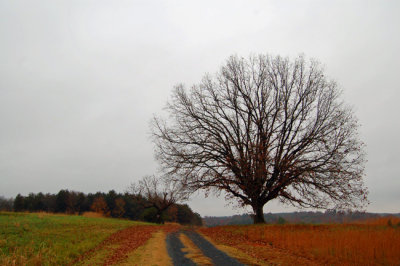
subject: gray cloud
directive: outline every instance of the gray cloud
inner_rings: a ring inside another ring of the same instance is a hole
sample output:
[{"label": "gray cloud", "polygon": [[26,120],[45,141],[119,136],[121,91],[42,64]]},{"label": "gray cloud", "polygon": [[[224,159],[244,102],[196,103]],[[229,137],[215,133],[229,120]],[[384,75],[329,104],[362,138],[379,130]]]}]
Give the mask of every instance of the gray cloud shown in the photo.
[{"label": "gray cloud", "polygon": [[[113,190],[122,191],[132,182],[144,175],[156,172],[157,168],[148,134],[148,123],[154,113],[161,113],[174,84],[182,82],[188,84],[197,83],[206,72],[214,73],[227,57],[234,53],[245,56],[251,53],[269,53],[292,56],[302,53],[320,60],[326,67],[327,73],[343,87],[345,100],[353,105],[362,125],[361,135],[368,148],[368,162],[366,170],[366,182],[370,189],[370,211],[398,212],[400,183],[396,172],[400,146],[398,139],[400,127],[397,117],[399,95],[397,77],[400,66],[398,27],[400,23],[398,12],[400,5],[397,1],[213,1],[194,3],[186,1],[40,1],[0,1],[0,195],[14,196],[18,193],[41,192],[55,192],[63,188],[87,192]],[[223,200],[205,199],[197,194],[190,203],[194,210],[204,215],[218,215],[243,212],[226,206]],[[274,203],[265,206],[265,211],[293,210]]]}]

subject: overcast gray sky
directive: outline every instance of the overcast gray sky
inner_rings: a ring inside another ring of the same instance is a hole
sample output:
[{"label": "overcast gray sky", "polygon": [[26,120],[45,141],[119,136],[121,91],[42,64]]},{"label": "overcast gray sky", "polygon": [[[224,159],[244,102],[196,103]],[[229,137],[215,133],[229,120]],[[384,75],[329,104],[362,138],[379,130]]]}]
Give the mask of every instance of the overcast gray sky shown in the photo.
[{"label": "overcast gray sky", "polygon": [[[301,53],[319,60],[325,65],[327,74],[338,82],[344,90],[344,99],[353,106],[361,124],[361,137],[367,146],[368,158],[365,181],[370,190],[368,212],[400,212],[399,143],[400,130],[399,109],[400,90],[398,80],[400,72],[400,1],[184,1],[70,1],[39,0],[15,1],[0,0],[0,195],[13,198],[17,193],[42,192],[55,193],[62,189],[90,192],[114,190],[121,192],[132,182],[147,174],[154,174],[158,168],[153,156],[153,146],[149,139],[149,121],[153,115],[162,111],[174,85],[181,82],[190,85],[198,82],[206,72],[215,73],[229,55],[247,56],[252,53],[270,53],[274,55],[295,56]],[[245,212],[226,205],[223,199],[204,198],[200,193],[189,202],[192,209],[203,215],[229,215]],[[263,207],[266,213],[295,210],[272,202]]]}]

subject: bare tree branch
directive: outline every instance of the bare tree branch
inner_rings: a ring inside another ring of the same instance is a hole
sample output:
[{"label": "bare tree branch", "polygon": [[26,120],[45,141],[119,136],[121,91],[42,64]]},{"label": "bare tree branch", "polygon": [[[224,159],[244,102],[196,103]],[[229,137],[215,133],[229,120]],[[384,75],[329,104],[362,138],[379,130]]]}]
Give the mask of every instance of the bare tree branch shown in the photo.
[{"label": "bare tree branch", "polygon": [[327,79],[319,63],[313,60],[308,62],[301,56],[292,61],[287,58],[258,55],[247,59],[231,56],[215,76],[206,75],[200,84],[192,86],[189,90],[182,85],[176,86],[167,108],[169,119],[154,117],[152,130],[153,138],[156,148],[156,156],[166,173],[189,189],[212,189],[226,192],[232,198],[236,198],[243,205],[250,205],[255,213],[255,222],[263,222],[262,209],[267,202],[274,199],[300,206],[324,208],[355,208],[364,206],[367,202],[366,197],[367,191],[363,183],[364,164],[365,160],[364,145],[359,139],[357,131],[359,126],[352,110],[340,98],[341,93],[335,82]]},{"label": "bare tree branch", "polygon": [[184,188],[181,183],[176,182],[167,180],[163,178],[158,178],[155,176],[144,176],[139,182],[131,184],[129,190],[134,194],[139,195],[146,199],[146,203],[145,208],[155,208],[157,212],[157,223],[163,223],[162,215],[168,208],[174,204],[187,199],[188,197],[188,193]]}]

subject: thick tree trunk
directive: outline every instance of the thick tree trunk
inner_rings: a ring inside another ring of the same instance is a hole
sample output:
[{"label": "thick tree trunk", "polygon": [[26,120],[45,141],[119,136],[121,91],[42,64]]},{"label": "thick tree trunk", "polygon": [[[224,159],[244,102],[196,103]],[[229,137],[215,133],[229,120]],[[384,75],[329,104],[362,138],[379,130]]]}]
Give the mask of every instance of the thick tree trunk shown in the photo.
[{"label": "thick tree trunk", "polygon": [[257,205],[252,207],[254,212],[253,218],[254,224],[261,224],[265,223],[264,215],[263,210],[263,205]]}]

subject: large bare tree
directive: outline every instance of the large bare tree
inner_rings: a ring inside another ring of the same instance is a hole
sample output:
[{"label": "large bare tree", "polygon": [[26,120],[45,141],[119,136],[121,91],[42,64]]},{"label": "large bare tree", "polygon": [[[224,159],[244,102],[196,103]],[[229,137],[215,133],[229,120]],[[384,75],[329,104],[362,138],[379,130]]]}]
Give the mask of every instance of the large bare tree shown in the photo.
[{"label": "large bare tree", "polygon": [[237,200],[242,206],[249,205],[254,210],[254,223],[264,223],[263,206],[268,202],[275,199],[298,206],[320,208],[354,208],[362,206],[367,203],[367,191],[363,184],[364,160],[364,146],[357,133],[359,125],[352,109],[340,99],[341,92],[335,82],[328,79],[319,63],[314,60],[305,60],[302,55],[293,60],[277,56],[259,55],[247,59],[231,56],[216,75],[206,75],[199,85],[194,85],[188,90],[182,85],[176,86],[171,99],[166,108],[170,117],[166,119],[154,117],[152,131],[156,148],[156,155],[165,172],[192,190],[205,189],[225,192],[228,198]]}]

